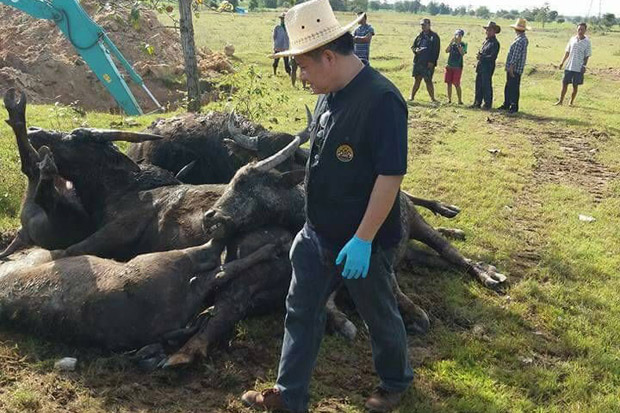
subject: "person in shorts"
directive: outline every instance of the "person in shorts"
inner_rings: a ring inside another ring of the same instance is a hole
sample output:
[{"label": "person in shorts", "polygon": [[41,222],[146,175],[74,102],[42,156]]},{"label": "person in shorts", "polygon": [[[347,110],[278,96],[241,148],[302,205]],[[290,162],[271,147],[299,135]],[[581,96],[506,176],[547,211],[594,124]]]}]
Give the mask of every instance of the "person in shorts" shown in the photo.
[{"label": "person in shorts", "polygon": [[577,27],[577,34],[569,40],[565,50],[565,55],[559,66],[560,70],[568,60],[563,76],[561,95],[555,105],[562,105],[568,88],[569,83],[573,85],[573,89],[569,106],[573,105],[578,92],[579,85],[583,84],[584,79],[584,75],[588,61],[592,54],[590,39],[585,35],[587,28],[587,23],[580,23]]},{"label": "person in shorts", "polygon": [[431,30],[431,23],[429,19],[425,18],[420,21],[422,31],[415,39],[411,48],[414,54],[413,68],[412,75],[415,78],[410,97],[410,101],[413,101],[423,79],[432,102],[437,102],[434,95],[434,87],[432,79],[439,55],[440,49],[440,39],[438,35]]},{"label": "person in shorts", "polygon": [[467,43],[462,41],[465,31],[459,28],[454,34],[455,35],[446,49],[446,53],[449,53],[448,61],[445,70],[444,80],[447,86],[448,103],[452,103],[452,85],[456,89],[459,105],[463,104],[462,100],[461,79],[463,68],[463,58],[467,51]]}]

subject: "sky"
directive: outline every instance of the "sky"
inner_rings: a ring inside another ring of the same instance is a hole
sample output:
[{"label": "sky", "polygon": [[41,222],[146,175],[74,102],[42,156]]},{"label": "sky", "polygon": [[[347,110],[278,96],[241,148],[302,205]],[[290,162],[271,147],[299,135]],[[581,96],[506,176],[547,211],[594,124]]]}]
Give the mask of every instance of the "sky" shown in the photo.
[{"label": "sky", "polygon": [[[546,0],[552,10],[557,10],[560,15],[571,16],[580,16],[584,17],[588,15],[588,9],[590,16],[598,16],[599,12],[599,3],[600,1],[602,14],[609,13],[614,13],[617,17],[620,16],[620,0]],[[486,6],[492,11],[499,9],[520,9],[539,7],[544,4],[545,0],[434,0],[440,3],[442,1],[452,7],[463,6],[471,6],[475,8],[481,6]],[[429,0],[422,0],[422,4],[428,4]]]}]

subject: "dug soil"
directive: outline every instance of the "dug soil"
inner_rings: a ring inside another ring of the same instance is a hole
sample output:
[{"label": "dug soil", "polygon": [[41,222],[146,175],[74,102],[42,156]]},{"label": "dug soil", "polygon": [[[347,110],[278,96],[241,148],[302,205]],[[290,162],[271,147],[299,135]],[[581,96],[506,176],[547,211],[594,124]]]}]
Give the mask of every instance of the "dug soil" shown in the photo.
[{"label": "dug soil", "polygon": [[[2,26],[0,33],[0,93],[4,94],[8,88],[16,87],[26,91],[30,102],[52,104],[58,102],[65,105],[75,105],[83,109],[108,112],[118,111],[118,106],[94,74],[79,56],[69,41],[52,22],[33,18],[14,8],[0,5],[0,19]],[[147,86],[163,106],[176,107],[184,97],[184,62],[179,32],[165,27],[158,19],[156,13],[149,10],[141,10],[139,20],[130,23],[127,11],[116,10],[103,6],[96,0],[83,1],[82,5],[97,23],[101,25],[125,57],[143,78]],[[210,79],[222,73],[233,72],[233,67],[224,53],[201,49],[198,54],[201,77]],[[146,113],[157,108],[141,88],[128,82],[134,95]]]}]

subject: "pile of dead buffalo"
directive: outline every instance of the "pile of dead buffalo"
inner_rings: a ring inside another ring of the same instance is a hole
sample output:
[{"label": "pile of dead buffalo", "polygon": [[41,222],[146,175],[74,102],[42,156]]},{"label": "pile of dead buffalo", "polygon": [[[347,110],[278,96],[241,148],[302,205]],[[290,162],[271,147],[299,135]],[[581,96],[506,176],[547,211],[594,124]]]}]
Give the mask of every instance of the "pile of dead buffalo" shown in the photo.
[{"label": "pile of dead buffalo", "polygon": [[[304,225],[304,165],[308,154],[299,146],[307,141],[314,123],[308,111],[308,128],[296,135],[274,133],[239,116],[214,112],[199,115],[189,114],[155,122],[143,133],[90,129],[61,132],[26,127],[26,96],[12,89],[3,98],[17,143],[23,171],[29,181],[21,210],[21,227],[17,236],[0,257],[0,323],[44,337],[113,349],[140,349],[136,357],[148,365],[170,366],[189,363],[230,339],[236,323],[243,318],[283,308],[291,272],[287,253],[293,236]],[[403,192],[400,196],[403,234],[396,260],[427,254],[411,248],[410,239],[418,240],[435,250],[442,259],[473,276],[489,287],[501,285],[506,279],[494,267],[466,259],[444,238],[455,232],[431,227],[416,211],[415,204],[449,218],[460,212],[457,207],[420,199]],[[392,281],[407,328],[415,334],[429,330],[428,316],[399,289],[396,274]],[[335,294],[346,294],[345,289],[335,291],[327,304],[330,328],[352,339],[357,329],[336,306]],[[117,148],[115,141],[132,142],[126,156]]]}]

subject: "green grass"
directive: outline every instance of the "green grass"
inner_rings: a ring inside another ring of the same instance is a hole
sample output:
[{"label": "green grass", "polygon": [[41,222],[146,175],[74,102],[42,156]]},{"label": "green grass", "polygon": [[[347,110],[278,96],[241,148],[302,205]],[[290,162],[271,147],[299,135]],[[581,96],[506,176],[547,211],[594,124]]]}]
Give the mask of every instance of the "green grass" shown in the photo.
[{"label": "green grass", "polygon": [[[432,329],[426,337],[410,337],[410,355],[416,371],[415,385],[407,394],[400,412],[620,412],[620,307],[618,271],[620,267],[620,158],[619,72],[608,69],[620,67],[619,33],[592,34],[594,53],[575,108],[551,106],[559,94],[561,72],[554,69],[574,28],[569,25],[548,24],[544,31],[537,27],[529,34],[528,68],[522,82],[522,115],[507,119],[501,114],[476,111],[454,105],[431,106],[424,88],[418,93],[418,104],[410,106],[409,169],[403,187],[419,196],[439,199],[462,206],[463,212],[451,222],[425,214],[432,224],[462,228],[468,240],[454,242],[468,257],[492,263],[510,277],[510,286],[502,295],[487,290],[461,272],[409,267],[398,274],[405,291],[431,315]],[[8,332],[0,347],[0,356],[7,361],[0,369],[0,408],[51,411],[208,411],[247,412],[237,398],[246,387],[269,387],[275,378],[282,330],[282,314],[242,322],[230,352],[216,352],[211,359],[188,370],[145,375],[113,357],[85,351],[79,353],[81,370],[66,376],[53,372],[50,361],[75,351],[64,346],[43,344]],[[232,98],[211,104],[204,110],[223,109],[245,102],[268,128],[291,131],[304,128],[304,104],[313,105],[316,98],[299,86],[292,88],[287,77],[270,75],[270,34],[278,13],[264,12],[245,16],[205,13],[195,21],[196,43],[220,51],[227,42],[235,45],[239,73],[225,81],[240,88]],[[319,412],[362,412],[364,399],[376,383],[371,362],[368,338],[362,328],[360,336],[351,346],[338,337],[325,338],[312,385],[312,407]],[[407,97],[411,86],[411,42],[420,16],[391,13],[370,13],[369,20],[377,33],[371,48],[371,64],[386,74]],[[7,125],[0,125],[0,229],[15,227],[24,186],[12,135]],[[482,20],[441,16],[434,19],[434,28],[446,43],[456,28],[465,28],[470,53],[465,59],[463,90],[466,104],[473,100],[474,56],[483,39]],[[89,112],[85,120],[47,106],[31,106],[28,115],[30,125],[70,129],[85,121],[91,126],[107,127],[120,117]],[[442,75],[447,56],[443,52],[434,79],[439,100],[446,101]],[[499,37],[502,47],[498,62],[503,63],[512,37],[507,21],[499,21],[504,30]],[[504,75],[501,63],[494,78],[496,106],[501,102]],[[56,399],[52,390],[58,385],[70,396]],[[596,217],[595,223],[579,222],[579,213]],[[149,124],[154,117],[139,118],[137,130]],[[352,14],[338,14],[342,22],[352,19]],[[574,139],[580,139],[577,152],[570,149]],[[500,148],[500,155],[489,154],[489,148]],[[588,173],[603,174],[602,183]]]}]

